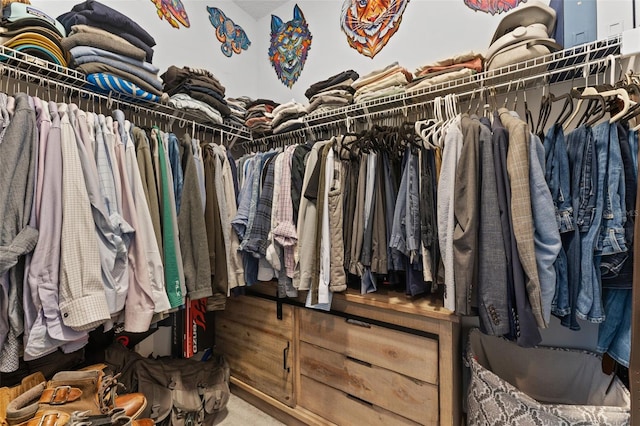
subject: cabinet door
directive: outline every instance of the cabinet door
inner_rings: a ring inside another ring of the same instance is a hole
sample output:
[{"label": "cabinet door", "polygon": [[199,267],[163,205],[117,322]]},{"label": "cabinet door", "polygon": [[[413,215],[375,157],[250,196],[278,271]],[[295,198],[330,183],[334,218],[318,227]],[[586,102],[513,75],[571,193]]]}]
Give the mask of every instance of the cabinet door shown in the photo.
[{"label": "cabinet door", "polygon": [[291,407],[295,406],[293,390],[293,372],[292,367],[295,357],[293,345],[293,308],[288,305],[282,305],[282,319],[277,319],[277,302],[248,296],[227,299],[225,311],[218,312],[216,319],[216,337],[217,349],[227,357],[233,377]]}]

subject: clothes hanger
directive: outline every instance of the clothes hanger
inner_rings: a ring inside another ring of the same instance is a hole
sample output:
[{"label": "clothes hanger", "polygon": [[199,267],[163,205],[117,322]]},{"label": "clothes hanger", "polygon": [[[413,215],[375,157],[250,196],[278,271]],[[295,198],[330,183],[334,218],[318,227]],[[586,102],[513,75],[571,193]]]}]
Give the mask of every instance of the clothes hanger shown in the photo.
[{"label": "clothes hanger", "polygon": [[431,130],[438,122],[438,105],[440,101],[441,97],[437,97],[432,101],[433,105],[433,118],[429,118],[425,120],[420,121],[416,121],[415,126],[415,131],[418,136],[422,139],[424,148],[427,149],[435,149],[436,147],[432,144],[430,138],[429,140],[428,134]]},{"label": "clothes hanger", "polygon": [[522,81],[523,91],[523,103],[525,110],[525,120],[529,127],[529,131],[533,131],[535,127],[532,113],[531,112],[528,105],[527,98],[526,90],[524,81]]},{"label": "clothes hanger", "polygon": [[434,112],[435,122],[427,129],[423,129],[422,134],[422,138],[427,140],[430,146],[435,149],[439,147],[436,142],[435,136],[437,131],[444,122],[443,108],[444,100],[443,98],[438,96],[434,100]]},{"label": "clothes hanger", "polygon": [[546,80],[545,83],[542,87],[542,92],[540,105],[539,110],[538,120],[535,129],[535,134],[539,135],[539,136],[543,135],[552,107],[552,103],[550,97],[546,94],[547,84]]}]

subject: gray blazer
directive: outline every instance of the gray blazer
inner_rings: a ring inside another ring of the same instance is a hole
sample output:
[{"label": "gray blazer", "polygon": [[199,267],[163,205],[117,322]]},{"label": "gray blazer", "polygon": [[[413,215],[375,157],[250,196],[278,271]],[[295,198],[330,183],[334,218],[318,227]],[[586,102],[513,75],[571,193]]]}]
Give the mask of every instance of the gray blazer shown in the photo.
[{"label": "gray blazer", "polygon": [[454,203],[455,226],[453,240],[454,275],[456,290],[456,312],[463,315],[467,315],[471,313],[472,292],[478,276],[478,231],[480,210],[478,201],[479,193],[479,152],[480,122],[472,119],[465,113],[461,120],[461,127],[463,135],[463,145],[457,168],[455,180]]},{"label": "gray blazer", "polygon": [[501,335],[509,333],[510,329],[508,305],[507,270],[507,262],[504,243],[504,238],[498,199],[498,191],[491,131],[487,126],[481,124],[480,131],[480,219],[478,241],[478,255],[479,259],[477,288],[478,294],[478,307],[482,328],[487,334],[496,335]]}]

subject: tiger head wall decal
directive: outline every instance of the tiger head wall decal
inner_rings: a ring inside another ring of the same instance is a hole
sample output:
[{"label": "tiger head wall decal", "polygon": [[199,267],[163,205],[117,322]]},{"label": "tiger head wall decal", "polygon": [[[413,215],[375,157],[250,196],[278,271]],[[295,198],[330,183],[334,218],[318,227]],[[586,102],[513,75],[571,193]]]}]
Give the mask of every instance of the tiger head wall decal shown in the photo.
[{"label": "tiger head wall decal", "polygon": [[268,50],[270,60],[280,81],[290,89],[299,77],[305,65],[312,40],[312,35],[309,29],[308,24],[300,8],[295,4],[293,12],[293,19],[287,22],[283,22],[279,17],[272,15],[271,26],[271,38],[269,52]]},{"label": "tiger head wall decal", "polygon": [[464,0],[465,5],[475,11],[481,11],[493,15],[498,14],[509,11],[517,7],[521,3],[526,2],[526,0]]},{"label": "tiger head wall decal", "polygon": [[403,14],[409,0],[345,0],[342,7],[341,18],[341,29],[346,34],[349,45],[360,53],[371,58],[380,52],[399,28]]}]

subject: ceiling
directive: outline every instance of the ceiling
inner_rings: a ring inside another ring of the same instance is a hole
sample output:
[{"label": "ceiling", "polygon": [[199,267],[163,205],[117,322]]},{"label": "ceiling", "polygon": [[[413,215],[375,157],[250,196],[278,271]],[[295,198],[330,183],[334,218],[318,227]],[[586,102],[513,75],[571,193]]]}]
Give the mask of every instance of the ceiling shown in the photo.
[{"label": "ceiling", "polygon": [[287,3],[287,0],[233,0],[237,5],[251,16],[256,19],[256,20],[268,15],[281,5]]}]

